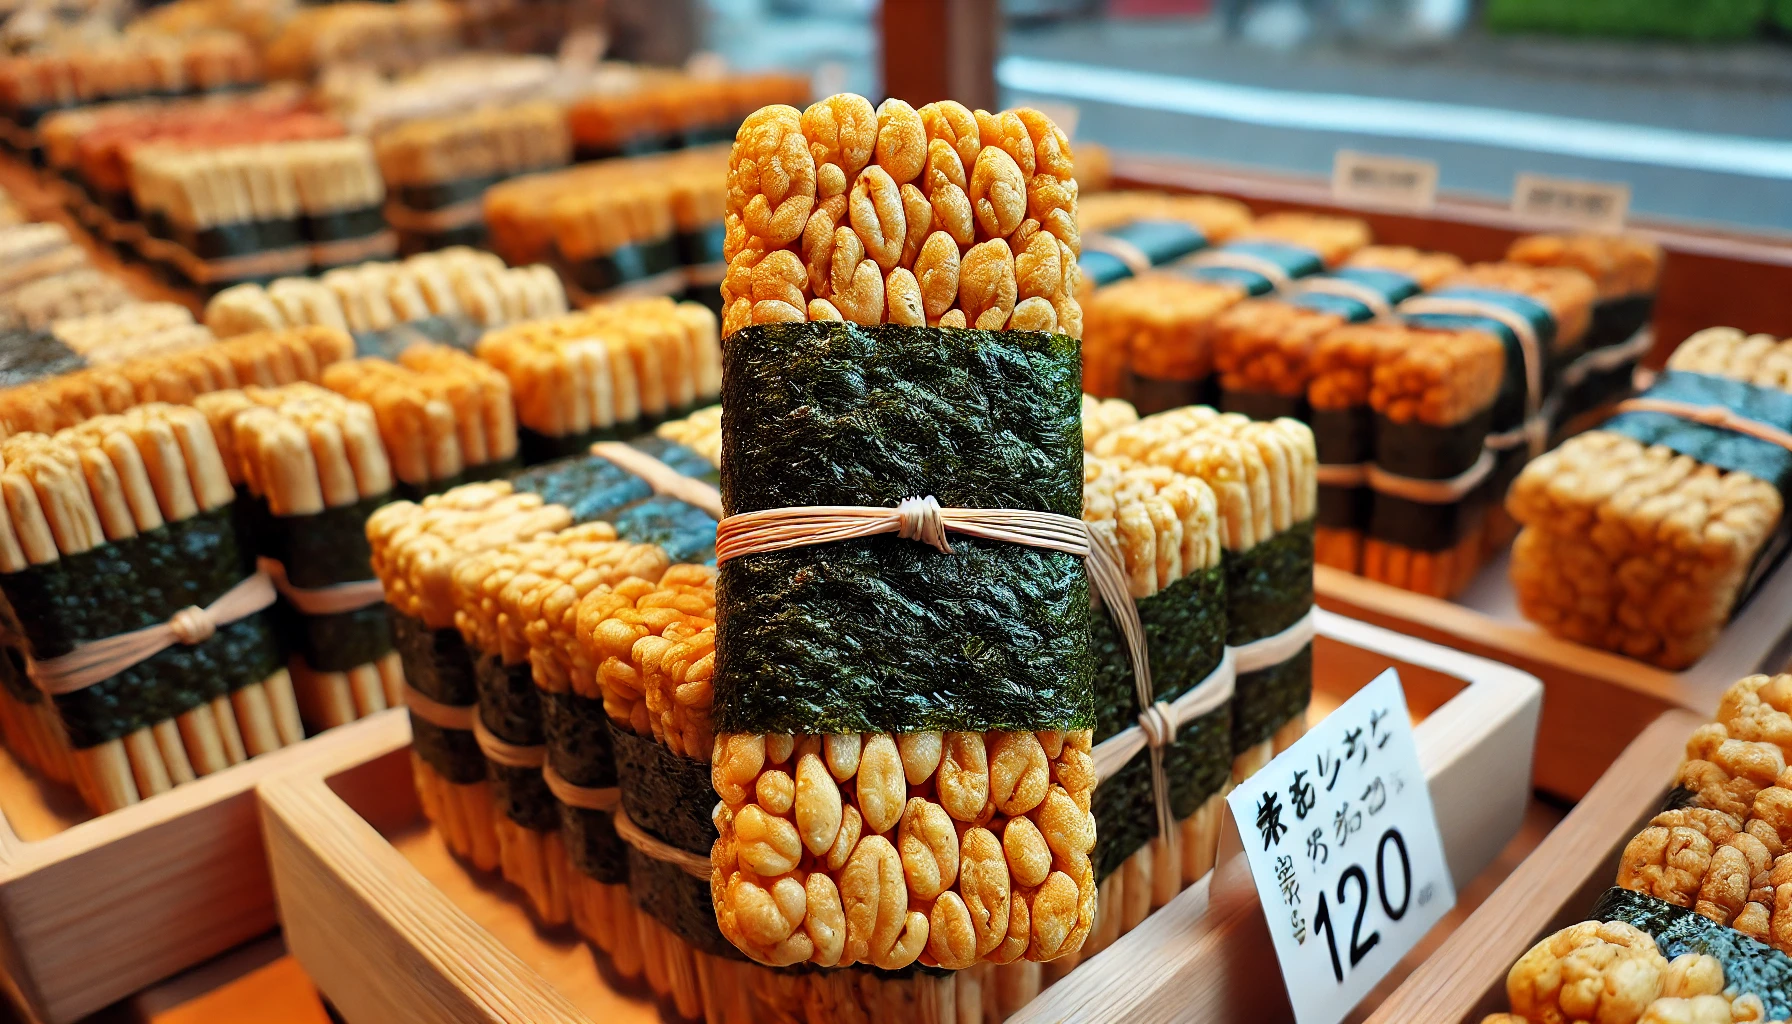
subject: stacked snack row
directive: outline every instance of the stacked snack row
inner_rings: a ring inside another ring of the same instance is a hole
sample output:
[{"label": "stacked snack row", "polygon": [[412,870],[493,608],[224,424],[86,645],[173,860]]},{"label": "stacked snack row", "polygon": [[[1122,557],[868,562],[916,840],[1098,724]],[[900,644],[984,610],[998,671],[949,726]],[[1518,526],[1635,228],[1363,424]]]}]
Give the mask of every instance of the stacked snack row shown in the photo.
[{"label": "stacked snack row", "polygon": [[[71,779],[96,813],[112,810],[304,737],[270,614],[274,588],[256,569],[253,550],[239,530],[234,490],[204,415],[188,407],[150,403],[121,414],[97,416],[55,434],[17,433],[0,442],[0,485],[6,513],[0,536],[0,587],[9,608],[9,666],[29,664],[27,679],[10,672],[4,707],[8,740],[24,759],[52,778]],[[102,640],[144,630],[150,634],[101,656],[82,649]],[[109,598],[96,603],[91,595],[103,589]]]},{"label": "stacked snack row", "polygon": [[523,321],[557,316],[567,311],[566,295],[555,273],[543,266],[508,268],[492,254],[458,246],[393,262],[373,262],[330,270],[318,278],[281,278],[268,284],[244,283],[220,292],[206,304],[205,322],[219,337],[304,325],[323,325],[353,332],[364,353],[394,356],[419,337],[469,349],[483,330]]},{"label": "stacked snack row", "polygon": [[10,123],[6,141],[18,152],[30,152],[36,143],[33,130],[46,113],[69,107],[111,101],[233,89],[260,81],[260,63],[251,45],[241,37],[228,32],[200,32],[183,38],[151,34],[124,36],[95,45],[92,40],[81,40],[75,45],[10,58],[0,63],[0,113]]},{"label": "stacked snack row", "polygon": [[[0,227],[0,323],[12,330],[39,333],[55,320],[111,311],[133,300],[133,295],[121,281],[91,265],[88,253],[70,237],[64,226],[54,223],[21,223]],[[51,372],[56,360],[45,358],[45,372]]]},{"label": "stacked snack row", "polygon": [[461,50],[461,6],[436,0],[399,4],[355,1],[315,7],[303,6],[280,23],[264,45],[263,58],[269,77],[307,82],[323,69],[338,64],[361,65],[385,72],[407,71]]},{"label": "stacked snack row", "polygon": [[391,499],[395,480],[372,408],[307,382],[277,387],[220,391],[197,397],[193,404],[208,419],[233,483],[238,485],[248,537],[281,595],[276,615],[301,716],[313,730],[337,726],[399,703],[403,681],[376,586],[362,583],[371,577],[363,524],[372,510]]},{"label": "stacked snack row", "polygon": [[477,355],[508,377],[515,400],[524,462],[533,463],[584,450],[592,441],[630,437],[714,399],[720,392],[721,359],[715,314],[695,303],[652,298],[611,303],[553,319],[525,323],[488,332],[477,345]]},{"label": "stacked snack row", "polygon": [[[1361,221],[1301,213],[1274,213],[1253,221],[1235,222],[1244,212],[1231,213],[1230,201],[1203,197],[1182,197],[1168,208],[1183,213],[1166,224],[1149,220],[1104,236],[1107,249],[1086,261],[1111,282],[1090,297],[1085,389],[1098,397],[1125,397],[1147,413],[1218,399],[1214,336],[1217,317],[1250,297],[1294,292],[1300,281],[1341,265],[1369,243],[1368,229]],[[1187,222],[1224,223],[1224,243],[1209,249],[1205,230]],[[1154,271],[1155,252],[1166,257],[1185,248],[1193,253]],[[1192,241],[1162,250],[1164,238],[1186,236]],[[1148,239],[1152,240],[1142,254],[1126,252]],[[1365,265],[1375,266],[1381,258],[1372,249]],[[1128,256],[1130,263],[1113,255],[1116,251]]]},{"label": "stacked snack row", "polygon": [[1525,467],[1506,498],[1509,513],[1524,527],[1513,548],[1511,575],[1522,613],[1553,634],[1676,670],[1690,666],[1710,649],[1735,611],[1777,562],[1783,538],[1786,495],[1792,486],[1792,453],[1786,440],[1792,421],[1792,343],[1716,327],[1691,336],[1675,351],[1661,377],[1639,400],[1653,405],[1626,407],[1600,428],[1574,437]]},{"label": "stacked snack row", "polygon": [[1047,116],[1029,109],[975,113],[949,100],[916,109],[892,98],[875,111],[864,98],[841,93],[801,111],[784,105],[762,108],[743,124],[729,161],[723,334],[750,326],[815,320],[1058,332],[1080,339],[1083,325],[1076,295],[1078,241],[1073,166],[1068,141]]},{"label": "stacked snack row", "polygon": [[725,151],[719,147],[705,147],[669,154],[600,161],[557,172],[520,178],[489,189],[483,204],[494,248],[513,265],[540,261],[558,266],[571,286],[591,296],[619,295],[640,290],[674,295],[707,284],[711,295],[722,270]]},{"label": "stacked snack row", "polygon": [[732,141],[745,117],[764,106],[807,102],[812,93],[806,76],[777,72],[728,72],[700,75],[641,68],[629,79],[592,90],[567,106],[567,118],[578,161],[582,162]]},{"label": "stacked snack row", "polygon": [[1792,675],[1756,675],[1732,685],[1720,701],[1716,721],[1698,729],[1690,739],[1667,804],[1623,850],[1616,887],[1599,899],[1588,920],[1543,939],[1514,965],[1506,980],[1512,1013],[1491,1015],[1482,1024],[1597,1020],[1603,1024],[1653,1024],[1666,1021],[1761,1022],[1792,1019],[1792,773],[1785,768],[1792,755]]},{"label": "stacked snack row", "polygon": [[1401,302],[1393,320],[1346,325],[1323,335],[1310,352],[1307,397],[1328,468],[1327,562],[1403,588],[1446,598],[1466,588],[1488,552],[1502,548],[1513,531],[1503,516],[1490,515],[1487,507],[1531,457],[1541,452],[1547,436],[1553,382],[1584,336],[1593,297],[1592,282],[1573,269],[1494,263],[1473,265],[1442,280],[1434,291]]}]

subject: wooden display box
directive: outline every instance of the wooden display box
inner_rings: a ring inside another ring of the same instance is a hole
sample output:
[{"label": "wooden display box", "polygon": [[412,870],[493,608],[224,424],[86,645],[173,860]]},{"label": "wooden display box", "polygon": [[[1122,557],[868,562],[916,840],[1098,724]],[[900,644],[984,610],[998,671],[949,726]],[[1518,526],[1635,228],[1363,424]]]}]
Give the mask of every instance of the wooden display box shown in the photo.
[{"label": "wooden display box", "polygon": [[1416,972],[1369,1017],[1370,1024],[1425,1021],[1441,1024],[1477,1024],[1485,1014],[1507,1010],[1505,979],[1511,965],[1542,937],[1583,919],[1599,895],[1614,885],[1622,849],[1661,807],[1684,755],[1687,738],[1707,720],[1690,712],[1674,711],[1657,718],[1633,743],[1570,815]]},{"label": "wooden display box", "polygon": [[1583,799],[1632,740],[1670,708],[1685,708],[1710,718],[1726,688],[1750,674],[1783,672],[1792,659],[1792,558],[1782,563],[1759,587],[1708,654],[1686,671],[1670,672],[1612,653],[1552,636],[1520,615],[1508,576],[1505,556],[1485,566],[1473,585],[1457,600],[1443,600],[1407,591],[1328,567],[1316,567],[1316,593],[1321,607],[1510,665],[1537,676],[1550,691],[1539,731],[1535,786],[1569,800]]},{"label": "wooden display box", "polygon": [[330,731],[305,742],[248,761],[109,814],[92,817],[69,789],[39,782],[6,757],[0,764],[0,977],[24,1017],[39,1024],[67,1024],[274,928],[277,920],[252,790],[264,778],[302,763],[341,768],[359,762],[380,739],[407,725],[402,712],[394,711]]},{"label": "wooden display box", "polygon": [[[1217,869],[1027,1006],[1010,1022],[1107,1021],[1140,1024],[1161,1021],[1272,1024],[1293,1020],[1262,911],[1234,825],[1228,819]],[[1320,634],[1349,647],[1349,688],[1360,686],[1390,664],[1399,668],[1412,710],[1419,715],[1442,680],[1451,680],[1457,691],[1416,724],[1415,739],[1444,841],[1446,860],[1459,891],[1487,867],[1517,832],[1529,796],[1529,770],[1542,692],[1536,679],[1518,670],[1325,612],[1321,618]],[[1433,1016],[1408,1016],[1397,1019],[1432,1022]]]},{"label": "wooden display box", "polygon": [[[517,897],[492,877],[473,874],[451,858],[421,813],[411,782],[409,743],[400,722],[385,731],[381,756],[347,768],[318,760],[263,783],[259,791],[275,886],[289,947],[348,1024],[585,1024],[657,1020],[658,1012],[651,1002],[607,988],[593,954],[569,932],[544,933],[534,928]],[[1418,732],[1421,757],[1433,787],[1471,788],[1475,797],[1438,808],[1452,871],[1460,881],[1477,875],[1516,833],[1528,802],[1530,760],[1542,693],[1536,680],[1521,672],[1323,612],[1319,615],[1314,714],[1324,714],[1389,666],[1399,667],[1413,713],[1423,718]],[[1207,886],[1201,882],[1132,934],[1163,943],[1197,931]],[[1098,989],[1101,965],[1123,955],[1111,950],[1077,968],[1032,1005],[1059,1008],[1058,995]],[[1107,995],[1072,1012],[1046,1012],[1036,1019],[1119,1019]],[[1129,936],[1113,947],[1150,950]]]}]

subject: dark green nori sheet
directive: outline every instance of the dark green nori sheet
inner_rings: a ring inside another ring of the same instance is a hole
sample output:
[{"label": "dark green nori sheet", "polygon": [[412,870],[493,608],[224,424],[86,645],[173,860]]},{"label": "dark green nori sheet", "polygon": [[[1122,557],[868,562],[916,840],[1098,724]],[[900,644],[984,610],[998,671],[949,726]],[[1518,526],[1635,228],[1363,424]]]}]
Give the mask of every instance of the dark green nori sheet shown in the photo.
[{"label": "dark green nori sheet", "polygon": [[674,245],[680,263],[690,266],[724,262],[725,225],[718,222],[687,232],[680,232],[674,236]]},{"label": "dark green nori sheet", "polygon": [[1453,548],[1480,525],[1488,508],[1489,493],[1485,487],[1478,487],[1458,500],[1447,504],[1427,504],[1380,492],[1371,492],[1371,508],[1367,529],[1368,536],[1416,551],[1439,552]]},{"label": "dark green nori sheet", "polygon": [[282,598],[275,605],[275,618],[284,649],[297,653],[311,669],[320,672],[341,672],[376,661],[393,649],[392,627],[386,611],[378,604],[348,612],[319,616],[303,615]]},{"label": "dark green nori sheet", "polygon": [[264,611],[218,628],[212,637],[195,646],[176,644],[104,681],[54,699],[73,746],[82,749],[122,736],[145,726],[180,715],[202,703],[263,680],[282,667],[283,661],[269,612]]},{"label": "dark green nori sheet", "polygon": [[314,242],[326,242],[367,237],[383,231],[386,227],[383,208],[377,205],[369,207],[308,214],[304,217],[301,225],[304,237]]},{"label": "dark green nori sheet", "polygon": [[[1172,701],[1208,675],[1222,658],[1227,626],[1224,570],[1217,566],[1189,574],[1153,596],[1134,602],[1146,636],[1155,700]],[[1098,605],[1091,609],[1091,647],[1096,665],[1092,684],[1096,710],[1094,741],[1098,743],[1137,723],[1140,712],[1132,666],[1108,610]]]},{"label": "dark green nori sheet", "polygon": [[1416,479],[1449,480],[1469,470],[1480,456],[1491,424],[1491,409],[1484,409],[1463,422],[1447,426],[1436,426],[1419,422],[1397,423],[1378,415],[1374,417],[1374,460],[1377,466],[1388,473]]},{"label": "dark green nori sheet", "polygon": [[1175,741],[1165,749],[1165,771],[1170,784],[1172,811],[1178,820],[1186,819],[1231,779],[1232,748],[1230,739],[1233,719],[1232,704],[1227,704],[1182,726]]},{"label": "dark green nori sheet", "polygon": [[518,768],[498,764],[488,760],[486,764],[487,779],[492,783],[493,794],[501,811],[513,822],[532,831],[545,832],[557,830],[560,822],[559,804],[548,788],[538,768]]},{"label": "dark green nori sheet", "polygon": [[619,727],[611,730],[622,804],[631,819],[644,831],[677,848],[707,856],[719,835],[710,814],[716,802],[709,762],[678,756],[651,738],[638,736]]},{"label": "dark green nori sheet", "polygon": [[[723,732],[822,732],[1075,728],[1092,724],[1087,576],[1079,558],[1034,548],[954,536],[951,556],[890,535],[866,541],[753,555],[730,561],[720,572],[716,723]],[[732,336],[725,351],[722,497],[730,514],[786,506],[896,504],[909,496],[934,495],[942,506],[1037,509],[1077,518],[1081,511],[1080,345],[1066,336],[1031,332],[986,332],[821,322],[748,328]]]},{"label": "dark green nori sheet", "polygon": [[[1784,495],[1792,496],[1792,453],[1776,444],[1714,426],[1705,425],[1663,413],[1625,411],[1605,423],[1602,428],[1628,436],[1646,445],[1658,444],[1723,470],[1745,472],[1776,487]],[[1722,406],[1745,417],[1784,430],[1792,430],[1792,394],[1727,378],[1676,370],[1663,370],[1644,397],[1682,402],[1700,406]]]},{"label": "dark green nori sheet", "polygon": [[[1257,240],[1227,243],[1219,252],[1232,251],[1268,261],[1281,267],[1289,278],[1297,279],[1320,273],[1326,268],[1319,253],[1296,244]],[[1275,291],[1275,282],[1252,270],[1240,267],[1186,263],[1181,265],[1180,272],[1196,278],[1242,286],[1252,296],[1260,296]]]},{"label": "dark green nori sheet", "polygon": [[1367,404],[1340,410],[1314,410],[1311,415],[1311,424],[1315,438],[1317,461],[1322,464],[1341,465],[1354,465],[1371,461],[1374,456],[1375,419],[1372,409]]},{"label": "dark green nori sheet", "polygon": [[1219,402],[1220,409],[1225,412],[1235,412],[1259,421],[1267,421],[1282,417],[1289,417],[1305,421],[1309,419],[1311,412],[1304,394],[1293,396],[1280,395],[1272,392],[1228,389],[1222,387]]},{"label": "dark green nori sheet", "polygon": [[1655,297],[1652,293],[1605,299],[1594,305],[1585,343],[1588,350],[1624,343],[1650,323],[1653,316]]},{"label": "dark green nori sheet", "polygon": [[[28,676],[28,645],[23,636],[13,628],[7,627],[0,634],[0,686],[14,701],[24,704],[38,704],[45,695]],[[10,608],[5,608],[5,616],[11,618]]]},{"label": "dark green nori sheet", "polygon": [[464,315],[434,315],[418,320],[404,323],[382,330],[353,332],[357,356],[377,357],[395,361],[406,350],[417,344],[435,343],[470,352],[483,333],[484,327]]},{"label": "dark green nori sheet", "polygon": [[387,605],[394,643],[399,653],[407,685],[440,703],[458,706],[469,706],[476,703],[478,696],[472,656],[459,632],[453,629],[432,630],[420,620],[410,617]]},{"label": "dark green nori sheet", "polygon": [[1298,621],[1313,606],[1314,521],[1303,521],[1240,554],[1228,550],[1223,554],[1229,619],[1227,643],[1235,647],[1282,632]]},{"label": "dark green nori sheet", "polygon": [[521,746],[536,746],[545,742],[540,701],[529,664],[505,665],[500,657],[489,653],[480,653],[475,657],[474,670],[480,718],[487,729],[501,741]]},{"label": "dark green nori sheet", "polygon": [[1271,738],[1276,730],[1305,711],[1311,698],[1313,645],[1309,642],[1297,654],[1278,665],[1238,675],[1232,711],[1232,749],[1235,756]]},{"label": "dark green nori sheet", "polygon": [[534,466],[509,478],[516,491],[539,494],[545,503],[565,505],[577,522],[590,522],[626,505],[652,496],[652,489],[643,479],[603,458],[583,452],[574,456]]},{"label": "dark green nori sheet", "polygon": [[1369,520],[1373,494],[1369,488],[1358,486],[1349,487],[1319,484],[1317,511],[1315,520],[1316,526],[1343,529],[1365,529]]},{"label": "dark green nori sheet", "polygon": [[719,484],[720,472],[702,455],[686,446],[654,434],[646,434],[631,440],[629,444],[663,463],[681,475]]},{"label": "dark green nori sheet", "polygon": [[670,496],[657,495],[605,514],[602,518],[613,523],[621,539],[637,543],[653,544],[662,548],[672,562],[702,564],[714,563],[717,521],[706,511]]},{"label": "dark green nori sheet", "polygon": [[388,493],[309,515],[287,516],[257,516],[258,532],[256,540],[258,552],[281,563],[293,587],[309,589],[374,578],[370,563],[371,551],[366,535],[366,520],[374,511],[393,500]]},{"label": "dark green nori sheet", "polygon": [[[47,659],[67,653],[79,644],[161,624],[187,606],[207,606],[253,571],[254,553],[237,540],[233,503],[129,538],[14,573],[0,574],[0,587],[11,604],[36,658]],[[112,595],[109,600],[94,600],[97,594]]]},{"label": "dark green nori sheet", "polygon": [[1214,405],[1219,395],[1218,375],[1210,374],[1197,380],[1174,380],[1155,378],[1132,373],[1129,377],[1130,399],[1141,416],[1149,415],[1191,405]]},{"label": "dark green nori sheet", "polygon": [[1590,915],[1589,920],[1628,923],[1653,936],[1662,955],[1671,960],[1689,953],[1713,956],[1722,965],[1725,985],[1741,994],[1757,995],[1763,1002],[1768,1020],[1792,1017],[1792,958],[1768,945],[1689,910],[1648,895],[1621,888],[1611,888],[1597,901]]},{"label": "dark green nori sheet", "polygon": [[1097,884],[1121,866],[1124,861],[1156,835],[1158,830],[1152,792],[1149,751],[1141,750],[1123,767],[1111,777],[1102,780],[1092,796],[1091,811],[1095,821],[1097,841],[1092,855]]},{"label": "dark green nori sheet", "polygon": [[1677,785],[1668,792],[1660,807],[1660,811],[1678,810],[1699,805],[1700,799],[1697,791]]},{"label": "dark green nori sheet", "polygon": [[0,388],[7,388],[86,367],[86,361],[45,330],[18,330],[0,330]]},{"label": "dark green nori sheet", "polygon": [[1111,284],[1133,276],[1132,269],[1125,261],[1110,253],[1089,248],[1085,248],[1078,258],[1078,267],[1081,278],[1093,288]]},{"label": "dark green nori sheet", "polygon": [[[1090,807],[1096,821],[1097,846],[1094,853],[1095,875],[1098,883],[1158,833],[1148,751],[1141,750],[1125,767],[1097,787]],[[1178,822],[1188,817],[1231,779],[1232,754],[1230,705],[1225,705],[1183,726],[1164,752],[1164,771],[1169,785],[1172,811]]]},{"label": "dark green nori sheet", "polygon": [[588,788],[604,788],[617,786],[617,776],[610,724],[600,699],[582,697],[574,693],[556,693],[540,691],[539,698],[549,763],[560,777],[573,785]]},{"label": "dark green nori sheet", "polygon": [[637,906],[652,916],[693,947],[711,955],[743,961],[745,956],[722,936],[716,923],[713,899],[709,883],[687,873],[677,865],[653,859],[631,847],[628,851],[628,879],[631,894]]},{"label": "dark green nori sheet", "polygon": [[423,719],[412,710],[410,714],[413,748],[420,758],[447,781],[463,785],[483,781],[487,778],[487,763],[472,731],[441,728]]},{"label": "dark green nori sheet", "polygon": [[398,205],[416,211],[431,211],[482,197],[487,189],[509,176],[505,174],[494,174],[396,186],[391,192]]},{"label": "dark green nori sheet", "polygon": [[574,867],[589,878],[604,884],[625,884],[629,881],[628,862],[628,847],[615,831],[612,817],[608,812],[590,810],[561,804],[559,808],[560,826],[563,841]]}]

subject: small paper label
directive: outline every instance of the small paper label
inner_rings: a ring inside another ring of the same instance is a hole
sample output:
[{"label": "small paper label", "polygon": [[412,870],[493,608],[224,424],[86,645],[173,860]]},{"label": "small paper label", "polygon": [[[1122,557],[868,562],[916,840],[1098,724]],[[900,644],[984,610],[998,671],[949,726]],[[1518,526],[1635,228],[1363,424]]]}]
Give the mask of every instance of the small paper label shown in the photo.
[{"label": "small paper label", "polygon": [[1624,228],[1630,200],[1630,187],[1623,183],[1555,178],[1521,172],[1516,179],[1512,207],[1514,213],[1527,218],[1597,231],[1617,232]]},{"label": "small paper label", "polygon": [[1439,166],[1434,161],[1340,150],[1335,154],[1332,185],[1334,199],[1342,204],[1420,211],[1430,211],[1435,205]]},{"label": "small paper label", "polygon": [[1325,718],[1314,729],[1228,795],[1228,805],[1242,839],[1252,880],[1261,901],[1298,1024],[1338,1024],[1454,905],[1455,894],[1398,673],[1390,668]]},{"label": "small paper label", "polygon": [[1056,101],[1040,100],[1030,104],[1036,109],[1043,113],[1055,123],[1068,141],[1074,142],[1080,118],[1080,107],[1075,104]]}]

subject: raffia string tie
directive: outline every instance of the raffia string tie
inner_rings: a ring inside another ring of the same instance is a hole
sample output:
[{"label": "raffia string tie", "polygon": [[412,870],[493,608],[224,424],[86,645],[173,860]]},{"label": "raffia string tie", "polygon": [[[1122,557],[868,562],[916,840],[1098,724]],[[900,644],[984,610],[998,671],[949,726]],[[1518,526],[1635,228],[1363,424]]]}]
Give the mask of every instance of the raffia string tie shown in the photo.
[{"label": "raffia string tie", "polygon": [[682,474],[658,459],[639,449],[622,442],[598,442],[591,446],[590,452],[643,479],[656,494],[672,497],[702,509],[718,520],[722,518],[722,506],[719,491],[708,483]]},{"label": "raffia string tie", "polygon": [[1387,318],[1393,310],[1385,294],[1363,283],[1345,278],[1331,277],[1315,277],[1302,280],[1296,288],[1296,292],[1323,294],[1345,298],[1357,302],[1370,310],[1373,318],[1379,320]]},{"label": "raffia string tie", "polygon": [[1101,252],[1114,257],[1124,265],[1133,276],[1141,276],[1150,271],[1153,265],[1149,256],[1140,248],[1129,241],[1118,237],[1102,234],[1089,234],[1082,236],[1081,245],[1082,250]]},{"label": "raffia string tie", "polygon": [[692,876],[708,882],[711,877],[712,865],[709,857],[692,853],[668,844],[640,828],[629,816],[620,803],[613,811],[612,822],[618,836],[638,851],[652,859],[674,865]]},{"label": "raffia string tie", "polygon": [[487,761],[506,767],[522,769],[540,769],[546,764],[546,747],[542,745],[523,746],[510,743],[493,734],[478,715],[474,714],[472,718],[472,732]]},{"label": "raffia string tie", "polygon": [[578,786],[566,780],[553,767],[551,762],[544,762],[542,766],[543,781],[559,802],[566,805],[586,810],[601,812],[614,812],[620,804],[620,789],[616,787],[590,787]]},{"label": "raffia string tie", "polygon": [[274,602],[275,590],[268,577],[258,572],[243,579],[206,607],[189,606],[176,612],[167,622],[80,645],[65,655],[33,662],[29,674],[43,691],[51,695],[65,695],[102,682],[177,644],[192,646],[210,639],[219,627],[234,623],[268,607]]},{"label": "raffia string tie", "polygon": [[1239,270],[1256,274],[1270,281],[1273,291],[1282,292],[1289,290],[1293,281],[1286,268],[1274,261],[1251,253],[1225,248],[1205,250],[1189,258],[1186,262],[1192,266]]},{"label": "raffia string tie", "polygon": [[1172,701],[1143,702],[1138,724],[1108,738],[1094,748],[1092,756],[1098,780],[1109,781],[1143,749],[1149,755],[1152,775],[1154,808],[1161,835],[1170,835],[1175,823],[1163,752],[1174,740],[1181,727],[1223,706],[1232,699],[1235,690],[1237,670],[1236,649],[1228,647],[1223,650],[1221,660],[1203,680]]},{"label": "raffia string tie", "polygon": [[353,581],[316,588],[299,588],[290,583],[282,563],[269,558],[258,558],[258,569],[270,578],[280,595],[302,614],[312,616],[336,615],[359,610],[379,604],[384,598],[382,583],[376,579]]},{"label": "raffia string tie", "polygon": [[408,684],[405,691],[405,705],[419,718],[438,728],[461,731],[473,731],[477,716],[473,705],[452,705],[439,702]]},{"label": "raffia string tie", "polygon": [[1708,405],[1643,396],[1626,400],[1617,405],[1616,412],[1645,412],[1669,415],[1685,420],[1742,434],[1792,451],[1792,433],[1762,422],[1745,417],[1724,406]]}]

